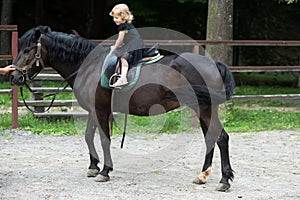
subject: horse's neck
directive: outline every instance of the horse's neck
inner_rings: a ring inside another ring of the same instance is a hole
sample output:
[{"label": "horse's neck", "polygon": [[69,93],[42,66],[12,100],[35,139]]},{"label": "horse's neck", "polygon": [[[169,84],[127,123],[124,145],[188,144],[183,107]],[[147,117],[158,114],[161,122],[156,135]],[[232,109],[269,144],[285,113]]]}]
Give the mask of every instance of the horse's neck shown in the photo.
[{"label": "horse's neck", "polygon": [[[79,69],[84,60],[96,45],[95,43],[89,42],[91,43],[87,42],[84,44],[87,46],[81,46],[81,48],[76,48],[71,50],[66,40],[66,44],[62,44],[55,46],[54,44],[51,48],[50,46],[50,51],[53,53],[48,57],[49,61],[49,65],[59,73],[71,86],[72,88],[76,75],[76,73]],[[82,49],[87,49],[83,52]]]}]

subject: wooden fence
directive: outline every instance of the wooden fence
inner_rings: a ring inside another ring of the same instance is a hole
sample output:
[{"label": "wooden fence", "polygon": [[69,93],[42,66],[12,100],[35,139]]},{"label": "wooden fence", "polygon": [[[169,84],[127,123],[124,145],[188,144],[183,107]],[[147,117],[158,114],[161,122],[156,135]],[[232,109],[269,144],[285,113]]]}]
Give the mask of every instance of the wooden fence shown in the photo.
[{"label": "wooden fence", "polygon": [[[16,25],[0,25],[0,31],[7,31],[11,32],[11,47],[12,53],[9,55],[0,55],[0,60],[9,60],[13,61],[16,59],[18,52],[17,44],[18,40],[18,30]],[[18,87],[13,85],[11,89],[0,90],[0,94],[11,94],[12,96],[12,128],[17,128],[18,126]]]},{"label": "wooden fence", "polygon": [[[276,41],[246,40],[230,40],[216,41],[196,40],[198,41],[190,40],[145,40],[146,45],[149,46],[153,45],[154,43],[158,43],[162,46],[189,46],[191,51],[194,53],[199,54],[201,45],[211,44],[215,45],[222,44],[233,46],[300,46],[300,41]],[[299,73],[298,80],[298,86],[300,86],[300,66],[229,66],[229,68],[233,73],[248,72],[292,72]],[[296,99],[300,99],[300,94],[279,94],[275,95],[237,95],[233,96],[233,100],[265,100]],[[40,81],[41,80],[62,80],[60,76],[57,74],[42,73],[35,78]],[[29,101],[29,105],[36,106],[45,106],[49,104],[49,101],[44,101],[34,96],[35,100]],[[74,105],[75,101],[63,101],[59,100],[54,103],[54,106],[69,106]],[[55,112],[53,113],[48,113],[36,114],[36,116],[64,116],[67,114],[63,112]],[[107,45],[111,45],[115,42],[112,40],[93,40],[93,41]],[[48,90],[40,88],[40,90],[44,92],[48,92],[52,89],[48,87]],[[19,105],[23,105],[23,103],[19,103]],[[36,84],[40,86],[40,83]]]},{"label": "wooden fence", "polygon": [[[200,40],[146,40],[145,42],[149,47],[155,43],[159,43],[162,46],[185,46],[190,47],[190,51],[194,53],[199,54],[201,51],[200,47],[204,45],[215,45],[244,46],[300,46],[300,41],[288,41],[274,40],[270,41],[264,40],[216,40],[212,41]],[[30,106],[32,106],[41,111],[49,105],[50,101],[41,98],[42,94],[56,91],[58,88],[48,88],[42,87],[41,82],[43,80],[52,80],[57,81],[63,79],[56,73],[49,73],[49,70],[44,71],[36,77],[33,83],[33,89],[39,91],[39,95],[32,96],[31,100],[26,103]],[[233,73],[248,72],[282,72],[291,71],[300,74],[300,66],[229,66],[229,68]],[[248,100],[258,100],[291,99],[300,99],[300,94],[278,94],[276,95],[235,95],[232,99],[237,100],[241,99]],[[13,116],[13,128],[18,127],[18,120],[17,116],[18,110],[18,106],[24,106],[24,102],[18,102],[17,97],[17,88],[13,87],[13,90],[1,90],[0,94],[13,94],[12,108]],[[0,30],[12,31],[13,37],[12,43],[13,51],[12,55],[4,55],[0,56],[1,59],[15,60],[17,53],[17,26],[4,26],[0,25]],[[78,112],[73,113],[67,112],[50,112],[48,113],[36,114],[36,116],[55,116],[86,115],[86,113]],[[52,106],[71,106],[76,105],[76,100],[56,100]],[[92,40],[96,42],[102,42],[105,44],[110,45],[115,42],[111,40]],[[68,88],[65,92],[72,92],[72,88]],[[300,76],[298,76],[298,86],[300,86]]]}]

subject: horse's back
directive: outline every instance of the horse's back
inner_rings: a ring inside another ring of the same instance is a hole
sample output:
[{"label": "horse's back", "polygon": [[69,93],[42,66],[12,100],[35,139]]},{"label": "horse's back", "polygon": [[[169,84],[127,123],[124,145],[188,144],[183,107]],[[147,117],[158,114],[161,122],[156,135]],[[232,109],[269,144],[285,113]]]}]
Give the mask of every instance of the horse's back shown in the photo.
[{"label": "horse's back", "polygon": [[196,54],[190,53],[182,53],[174,61],[180,70],[183,75],[188,79],[191,85],[195,85],[204,84],[211,88],[220,89],[223,83],[223,79],[214,60],[208,57]]}]

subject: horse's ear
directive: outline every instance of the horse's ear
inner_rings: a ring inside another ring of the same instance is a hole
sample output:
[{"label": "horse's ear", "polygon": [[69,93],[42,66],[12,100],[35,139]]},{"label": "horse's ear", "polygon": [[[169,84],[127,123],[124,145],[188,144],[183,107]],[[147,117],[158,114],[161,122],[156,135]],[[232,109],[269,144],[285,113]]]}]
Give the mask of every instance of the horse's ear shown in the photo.
[{"label": "horse's ear", "polygon": [[40,29],[36,28],[35,31],[35,32],[34,36],[37,41],[40,37],[41,35],[41,33]]},{"label": "horse's ear", "polygon": [[50,33],[51,32],[51,28],[48,26],[41,26],[40,29],[42,32],[42,33],[47,34],[45,33]]}]

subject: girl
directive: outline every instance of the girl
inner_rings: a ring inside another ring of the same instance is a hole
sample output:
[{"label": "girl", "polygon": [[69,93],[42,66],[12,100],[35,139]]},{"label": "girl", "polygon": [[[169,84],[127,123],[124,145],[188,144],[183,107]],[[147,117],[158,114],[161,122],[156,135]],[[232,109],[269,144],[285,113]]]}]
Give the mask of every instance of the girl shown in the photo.
[{"label": "girl", "polygon": [[143,53],[144,43],[140,35],[133,25],[132,23],[133,17],[127,5],[125,4],[118,4],[113,8],[109,14],[113,17],[113,21],[115,22],[118,27],[119,34],[114,46],[111,47],[111,52],[114,52],[121,60],[122,65],[120,78],[118,79],[116,83],[111,86],[114,87],[119,87],[128,84],[127,78],[128,66],[136,64],[142,57]]},{"label": "girl", "polygon": [[11,65],[9,65],[3,68],[0,68],[0,74],[4,75],[10,72],[15,70],[15,68]]}]

